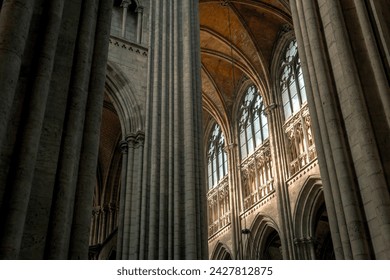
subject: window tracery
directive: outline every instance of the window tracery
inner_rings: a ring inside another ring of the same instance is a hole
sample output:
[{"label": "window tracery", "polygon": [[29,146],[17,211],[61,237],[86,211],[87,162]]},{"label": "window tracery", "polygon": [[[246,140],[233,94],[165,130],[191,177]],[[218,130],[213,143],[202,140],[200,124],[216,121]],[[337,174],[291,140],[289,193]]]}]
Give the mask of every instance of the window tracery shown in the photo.
[{"label": "window tracery", "polygon": [[267,116],[264,111],[264,105],[263,100],[256,87],[252,85],[247,90],[239,112],[238,126],[241,160],[242,192],[244,200],[244,211],[261,201],[274,191],[272,175],[272,162],[268,137],[269,137]]},{"label": "window tracery", "polygon": [[224,149],[224,138],[221,130],[219,125],[215,124],[209,139],[208,146],[208,152],[207,156],[208,162],[208,183],[209,189],[215,187],[218,183],[227,173],[227,157],[226,152]]},{"label": "window tracery", "polygon": [[311,123],[308,108],[305,88],[301,65],[298,53],[296,40],[292,40],[287,47],[281,62],[280,81],[280,90],[285,122],[283,126],[287,141],[287,154],[289,162],[290,176],[292,176],[301,170],[307,164],[316,157],[316,153],[311,130]]},{"label": "window tracery", "polygon": [[240,108],[239,127],[239,137],[241,157],[242,159],[246,157],[254,151],[256,147],[263,143],[268,137],[268,123],[267,118],[264,112],[264,104],[262,98],[254,84],[247,89],[245,97]]},{"label": "window tracery", "polygon": [[282,97],[282,102],[284,114],[286,120],[299,111],[300,109],[306,101],[306,94],[303,76],[300,59],[299,60],[297,45],[296,40],[292,40],[286,49],[284,57],[281,62],[281,71],[280,86]]},{"label": "window tracery", "polygon": [[225,143],[223,134],[219,125],[215,123],[213,130],[211,131],[208,143],[208,151],[207,155],[208,167],[207,174],[208,172],[208,185],[209,189],[208,196],[208,214],[209,236],[211,236],[230,223],[230,198],[228,180],[227,174],[228,170],[227,159],[227,154],[225,150]]}]

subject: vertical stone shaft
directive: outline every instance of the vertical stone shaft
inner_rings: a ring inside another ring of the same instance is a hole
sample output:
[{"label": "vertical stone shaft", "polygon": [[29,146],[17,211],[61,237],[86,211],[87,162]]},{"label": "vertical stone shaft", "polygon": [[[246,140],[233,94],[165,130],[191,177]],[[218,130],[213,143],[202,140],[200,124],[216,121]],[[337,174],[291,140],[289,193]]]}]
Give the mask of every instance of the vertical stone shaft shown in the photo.
[{"label": "vertical stone shaft", "polygon": [[118,221],[117,254],[117,259],[123,259],[122,253],[123,251],[123,242],[124,220],[125,199],[126,195],[127,168],[128,156],[128,144],[126,140],[122,140],[120,143],[120,147],[122,154],[121,180],[120,185],[120,197],[119,214]]},{"label": "vertical stone shaft", "polygon": [[125,196],[123,197],[124,201],[124,213],[123,236],[122,259],[128,259],[129,257],[130,230],[131,224],[130,215],[131,217],[131,202],[133,189],[132,188],[134,177],[133,179],[134,161],[134,153],[136,141],[135,135],[130,135],[125,138],[128,144],[127,167],[126,172],[127,176],[125,189]]},{"label": "vertical stone shaft", "polygon": [[337,54],[330,57],[333,72],[336,77],[335,82],[340,103],[347,106],[341,106],[341,111],[343,116],[355,172],[357,177],[366,215],[370,217],[367,222],[372,237],[379,231],[382,238],[372,239],[375,253],[387,259],[390,255],[390,216],[386,214],[390,212],[390,199],[388,187],[384,172],[384,168],[381,163],[381,158],[377,145],[372,145],[379,140],[376,137],[367,107],[366,98],[366,93],[359,76],[359,72],[353,54],[345,24],[340,4],[332,0],[327,2],[319,1],[320,13],[324,23],[324,31],[327,42],[327,46],[331,51],[334,50]]},{"label": "vertical stone shaft", "polygon": [[83,2],[83,5],[76,49],[75,64],[73,68],[70,90],[69,110],[67,116],[62,143],[62,148],[57,175],[55,192],[53,200],[54,206],[52,210],[51,221],[49,236],[50,240],[46,250],[47,258],[54,259],[64,259],[68,258],[71,227],[72,220],[77,178],[84,125],[85,114],[90,76],[96,21],[98,6],[98,0],[90,0]]},{"label": "vertical stone shaft", "polygon": [[[343,151],[347,148],[344,140],[344,136],[340,134],[340,118],[336,110],[336,105],[334,98],[334,89],[329,86],[331,83],[326,74],[328,69],[325,69],[326,61],[321,52],[320,39],[318,35],[318,29],[314,29],[316,20],[314,13],[314,8],[311,2],[305,2],[303,5],[306,20],[311,22],[307,26],[308,34],[312,39],[311,44],[313,60],[318,63],[314,63],[315,73],[318,83],[319,98],[323,109],[325,121],[326,131],[328,131],[330,147],[332,150],[332,157],[333,163],[338,168],[334,168],[340,191],[341,209],[345,216],[346,229],[348,233],[348,237],[343,240],[349,240],[353,258],[369,258],[370,252],[367,242],[367,238],[365,233],[364,224],[360,210],[360,205],[358,197],[356,193],[358,188],[353,180],[353,174],[349,166],[349,160]],[[359,229],[357,234],[350,232],[356,228]]]},{"label": "vertical stone shaft", "polygon": [[136,8],[137,18],[137,34],[136,32],[137,42],[138,44],[142,44],[142,40],[143,24],[143,9],[145,9],[141,6],[139,6]]},{"label": "vertical stone shaft", "polygon": [[364,43],[368,53],[370,54],[370,59],[371,67],[373,71],[375,81],[378,88],[379,95],[382,103],[383,108],[385,108],[384,112],[386,116],[387,126],[390,126],[390,110],[385,110],[390,107],[390,103],[389,84],[387,80],[384,68],[381,61],[381,57],[378,48],[377,44],[375,40],[375,36],[369,16],[367,10],[366,4],[362,1],[358,0],[354,0],[353,2],[356,8],[357,13],[360,26],[364,35]]},{"label": "vertical stone shaft", "polygon": [[121,6],[123,10],[122,13],[122,23],[121,36],[124,37],[126,36],[126,26],[127,22],[128,8],[131,2],[132,1],[127,0],[123,0]]},{"label": "vertical stone shaft", "polygon": [[137,259],[139,255],[139,251],[140,233],[139,229],[140,227],[140,219],[142,211],[141,208],[141,202],[142,192],[140,187],[142,180],[142,164],[138,164],[142,162],[144,139],[144,135],[142,132],[138,132],[137,137],[137,144],[135,145],[134,158],[134,162],[135,164],[133,174],[134,182],[132,187],[133,189],[132,193],[131,208],[131,213],[130,217],[131,223],[130,231],[129,254],[129,259]]},{"label": "vertical stone shaft", "polygon": [[[324,187],[324,195],[327,209],[329,216],[334,218],[329,221],[332,234],[332,239],[334,247],[336,259],[340,259],[351,258],[351,251],[345,226],[345,219],[344,214],[340,211],[336,211],[335,204],[339,209],[341,202],[336,180],[335,169],[331,164],[332,160],[329,152],[324,151],[330,151],[328,134],[326,130],[319,128],[326,126],[324,119],[320,100],[315,93],[319,91],[315,76],[309,41],[306,28],[306,22],[301,11],[302,5],[296,1],[291,1],[291,8],[295,27],[295,31],[298,43],[300,58],[302,62],[302,68],[305,76],[311,79],[305,79],[305,84],[312,123],[313,130],[316,136],[315,139],[319,163],[321,170],[321,176]],[[341,239],[347,240],[343,244]]]},{"label": "vertical stone shaft", "polygon": [[92,66],[86,112],[84,130],[82,149],[80,159],[81,164],[79,170],[72,228],[69,259],[88,259],[88,242],[90,231],[90,224],[94,191],[96,184],[96,175],[101,123],[104,94],[104,88],[106,77],[106,69],[111,22],[112,8],[113,4],[112,1],[100,1],[99,4],[94,48],[92,60]]},{"label": "vertical stone shaft", "polygon": [[[31,0],[19,0],[17,1],[6,1],[1,8],[0,15],[0,36],[1,40],[0,45],[0,86],[2,99],[0,103],[0,147],[2,147],[4,138],[7,136],[6,131],[17,84],[22,60],[22,56],[25,48],[35,1]],[[0,190],[0,195],[2,195],[1,188]]]},{"label": "vertical stone shaft", "polygon": [[206,231],[204,215],[205,196],[201,139],[201,110],[199,34],[198,9],[197,1],[175,1],[152,1],[152,15],[157,23],[152,25],[151,36],[150,78],[146,137],[146,148],[144,161],[146,165],[144,176],[143,191],[150,191],[144,196],[142,209],[149,207],[148,212],[141,220],[141,232],[146,234],[146,238],[141,240],[141,251],[145,247],[145,254],[140,257],[152,259],[164,258],[183,259],[198,259],[207,257],[206,248]]},{"label": "vertical stone shaft", "polygon": [[[285,148],[284,140],[279,137],[274,137],[280,133],[270,133],[271,152],[273,164],[274,184],[277,195],[277,201],[278,211],[281,216],[281,227],[284,228],[280,231],[282,246],[282,254],[284,259],[296,259],[296,252],[294,251],[293,236],[292,217],[289,202],[289,196],[287,190],[287,186],[284,182],[284,178],[289,173],[287,160],[282,151],[286,150]],[[267,118],[269,123],[270,131],[275,132],[282,130],[282,122],[281,118],[272,107],[272,105],[268,105],[269,107],[267,111]]]},{"label": "vertical stone shaft", "polygon": [[239,190],[241,185],[239,178],[238,170],[237,166],[239,166],[238,159],[237,150],[237,144],[230,143],[226,146],[225,150],[227,151],[228,165],[229,187],[229,191],[230,213],[231,217],[230,219],[231,223],[232,245],[232,253],[233,259],[243,259],[242,252],[239,247],[241,238],[241,224],[237,221],[237,217],[239,217],[240,210],[239,197]]},{"label": "vertical stone shaft", "polygon": [[[23,55],[25,48],[32,17],[34,5],[34,0],[21,0],[19,1],[9,1],[3,4],[0,11],[0,87],[1,91],[0,114],[0,152],[3,147],[4,141],[7,137],[7,129],[16,90],[19,78]],[[6,172],[0,170],[0,206],[2,206],[4,194],[6,190]]]},{"label": "vertical stone shaft", "polygon": [[17,258],[19,254],[30,195],[39,145],[49,89],[54,60],[64,1],[58,0],[52,2],[48,13],[47,26],[40,51],[32,88],[32,93],[29,102],[27,117],[22,134],[20,146],[17,152],[15,167],[16,171],[11,178],[12,185],[8,199],[8,211],[4,222],[3,223],[4,229],[2,235],[1,243],[6,247],[2,251],[4,257]]}]

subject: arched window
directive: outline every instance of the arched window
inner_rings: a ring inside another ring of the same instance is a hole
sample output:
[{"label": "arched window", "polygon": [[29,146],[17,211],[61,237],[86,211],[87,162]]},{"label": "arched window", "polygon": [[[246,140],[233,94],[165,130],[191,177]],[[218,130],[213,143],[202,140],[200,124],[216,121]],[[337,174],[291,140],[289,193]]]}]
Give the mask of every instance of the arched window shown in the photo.
[{"label": "arched window", "polygon": [[268,137],[268,125],[267,118],[263,111],[264,111],[264,104],[262,98],[254,84],[247,89],[245,97],[240,108],[239,121],[239,137],[241,156],[242,160],[255,150],[255,148],[264,142]]},{"label": "arched window", "polygon": [[208,185],[210,189],[217,185],[220,180],[227,174],[227,155],[224,149],[224,138],[221,130],[219,125],[215,124],[213,129],[211,132],[208,143],[208,153],[207,157],[208,161]]},{"label": "arched window", "polygon": [[306,95],[304,81],[299,57],[298,52],[296,40],[292,40],[286,49],[284,57],[281,63],[280,87],[282,98],[282,104],[283,106],[285,119],[287,119],[291,116],[299,111],[301,107],[306,101]]}]

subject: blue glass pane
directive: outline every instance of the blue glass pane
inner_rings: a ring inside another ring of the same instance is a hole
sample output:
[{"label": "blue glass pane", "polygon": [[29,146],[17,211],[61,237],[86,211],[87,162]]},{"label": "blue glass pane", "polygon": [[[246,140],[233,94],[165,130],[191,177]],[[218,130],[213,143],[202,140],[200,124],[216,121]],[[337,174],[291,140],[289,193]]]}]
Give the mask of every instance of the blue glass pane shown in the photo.
[{"label": "blue glass pane", "polygon": [[245,131],[241,131],[240,136],[240,144],[241,146],[246,143],[246,140]]},{"label": "blue glass pane", "polygon": [[301,68],[299,68],[299,74],[298,79],[300,91],[302,102],[302,103],[306,102],[307,99],[306,96],[305,86],[303,76],[301,70]]},{"label": "blue glass pane", "polygon": [[261,133],[260,129],[259,131],[255,133],[255,138],[256,146],[260,145],[263,141],[261,134]]},{"label": "blue glass pane", "polygon": [[253,141],[252,137],[250,138],[248,138],[248,144],[247,142],[248,146],[248,153],[249,153],[253,152],[254,148]]},{"label": "blue glass pane", "polygon": [[268,117],[264,114],[261,114],[261,124],[263,125],[268,123],[267,118]]},{"label": "blue glass pane", "polygon": [[285,89],[282,93],[282,99],[283,105],[285,105],[289,103],[290,101],[287,89],[286,87]]},{"label": "blue glass pane", "polygon": [[263,135],[264,140],[268,138],[269,137],[268,124],[265,124],[262,129]]},{"label": "blue glass pane", "polygon": [[294,113],[298,111],[299,111],[300,107],[299,99],[297,94],[296,93],[293,97],[292,95],[292,99],[293,111]]},{"label": "blue glass pane", "polygon": [[286,119],[290,117],[292,115],[291,108],[289,103],[288,103],[283,107],[284,109],[285,117]]},{"label": "blue glass pane", "polygon": [[246,144],[245,144],[241,146],[241,158],[244,159],[247,155],[247,151]]},{"label": "blue glass pane", "polygon": [[218,181],[217,173],[216,169],[213,173],[213,182],[215,185]]},{"label": "blue glass pane", "polygon": [[248,125],[246,129],[247,135],[247,142],[249,142],[249,139],[253,138],[252,137],[252,129],[250,125]]},{"label": "blue glass pane", "polygon": [[256,118],[254,120],[253,124],[255,133],[258,133],[256,132],[260,131],[260,121],[258,116],[256,116]]},{"label": "blue glass pane", "polygon": [[212,188],[213,187],[213,183],[212,176],[211,174],[208,179],[208,184],[209,188]]},{"label": "blue glass pane", "polygon": [[224,160],[224,171],[225,169],[224,175],[226,175],[228,171],[227,156],[225,153]]}]

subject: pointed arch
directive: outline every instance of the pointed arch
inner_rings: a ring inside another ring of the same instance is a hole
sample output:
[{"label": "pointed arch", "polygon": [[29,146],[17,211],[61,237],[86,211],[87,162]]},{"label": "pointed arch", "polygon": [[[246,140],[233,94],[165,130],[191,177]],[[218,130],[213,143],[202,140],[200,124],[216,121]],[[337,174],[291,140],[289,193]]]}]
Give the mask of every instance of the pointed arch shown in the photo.
[{"label": "pointed arch", "polygon": [[133,84],[125,75],[120,68],[113,63],[109,61],[107,65],[106,91],[112,102],[118,114],[121,125],[121,128],[123,137],[132,133],[135,133],[139,131],[144,131],[144,118],[140,104],[137,101],[136,91],[134,88]]},{"label": "pointed arch", "polygon": [[298,196],[296,205],[293,216],[295,226],[294,231],[295,242],[299,250],[300,258],[307,259],[334,259],[334,253],[331,235],[330,231],[323,190],[322,182],[319,176],[310,176],[305,182]]},{"label": "pointed arch", "polygon": [[243,230],[243,235],[246,235],[245,248],[244,255],[249,259],[282,259],[282,255],[280,237],[280,231],[275,221],[271,217],[260,214],[258,214],[251,226],[252,228]]},{"label": "pointed arch", "polygon": [[301,238],[299,237],[313,236],[315,215],[317,211],[321,206],[324,202],[322,186],[322,183],[320,178],[316,176],[310,176],[305,182],[299,193],[293,216],[295,228],[294,231],[295,237]]},{"label": "pointed arch", "polygon": [[211,255],[210,259],[213,260],[232,260],[233,258],[232,254],[230,250],[227,245],[223,244],[222,242],[218,242],[215,246]]}]

